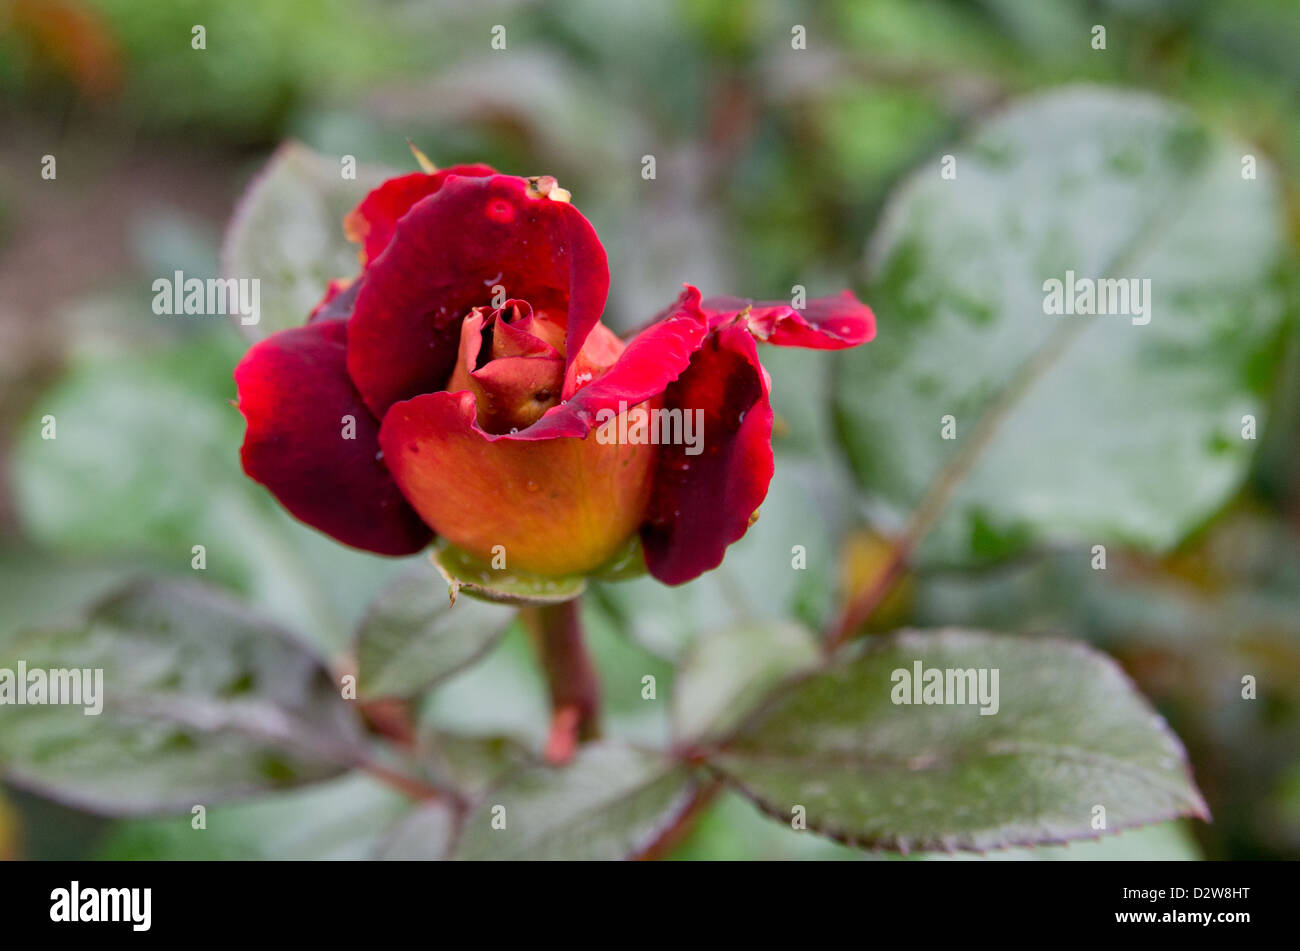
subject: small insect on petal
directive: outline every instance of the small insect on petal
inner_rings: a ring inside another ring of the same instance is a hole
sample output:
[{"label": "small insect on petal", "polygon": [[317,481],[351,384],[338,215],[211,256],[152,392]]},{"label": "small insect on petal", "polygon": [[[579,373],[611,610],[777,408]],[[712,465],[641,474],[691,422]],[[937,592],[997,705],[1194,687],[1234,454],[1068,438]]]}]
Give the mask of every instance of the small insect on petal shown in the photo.
[{"label": "small insect on petal", "polygon": [[559,186],[555,177],[547,175],[528,179],[529,183],[528,196],[534,198],[547,197],[554,201],[567,203],[571,201],[571,192]]}]

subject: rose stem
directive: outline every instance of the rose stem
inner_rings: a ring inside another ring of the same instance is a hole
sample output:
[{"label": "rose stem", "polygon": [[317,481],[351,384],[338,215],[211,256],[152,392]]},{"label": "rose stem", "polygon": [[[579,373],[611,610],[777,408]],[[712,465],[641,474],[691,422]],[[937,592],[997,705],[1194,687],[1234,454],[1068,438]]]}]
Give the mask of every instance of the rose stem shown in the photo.
[{"label": "rose stem", "polygon": [[579,742],[596,738],[599,734],[600,689],[596,672],[586,646],[581,622],[579,598],[558,604],[533,606],[523,609],[521,616],[534,635],[550,692],[553,716],[545,757],[551,762],[562,763],[572,758]]}]

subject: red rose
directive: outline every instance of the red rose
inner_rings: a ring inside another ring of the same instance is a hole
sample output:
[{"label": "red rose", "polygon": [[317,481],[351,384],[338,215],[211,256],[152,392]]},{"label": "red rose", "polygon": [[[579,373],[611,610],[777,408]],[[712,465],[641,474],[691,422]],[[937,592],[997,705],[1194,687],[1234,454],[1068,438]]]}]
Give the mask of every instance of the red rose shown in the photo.
[{"label": "red rose", "polygon": [[[639,532],[649,572],[668,584],[684,582],[720,564],[726,547],[743,535],[767,490],[773,470],[769,381],[757,358],[755,341],[827,349],[853,346],[874,336],[874,315],[849,293],[809,302],[806,308],[721,297],[704,301],[691,286],[649,327],[625,343],[600,323],[610,281],[605,253],[591,226],[551,178],[523,179],[475,165],[393,178],[369,194],[345,221],[347,236],[361,244],[362,273],[352,281],[334,281],[305,326],[277,333],[251,348],[234,372],[247,431],[241,455],[246,474],[267,486],[294,516],[350,545],[389,556],[414,553],[438,536],[486,561],[502,545],[511,568],[542,575],[580,574],[602,567]],[[680,438],[684,422],[702,422],[694,445],[645,438],[647,416]]]}]

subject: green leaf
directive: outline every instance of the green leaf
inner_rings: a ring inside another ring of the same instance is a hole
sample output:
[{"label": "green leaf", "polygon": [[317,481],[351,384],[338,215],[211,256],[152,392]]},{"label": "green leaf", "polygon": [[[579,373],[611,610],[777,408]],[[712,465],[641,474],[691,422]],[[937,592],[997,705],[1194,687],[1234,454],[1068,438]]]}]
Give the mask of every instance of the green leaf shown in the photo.
[{"label": "green leaf", "polygon": [[[721,566],[669,592],[652,576],[614,584],[592,584],[592,595],[617,619],[623,631],[660,656],[679,662],[696,639],[714,631],[749,623],[788,619],[793,615],[817,627],[832,611],[836,556],[844,528],[851,525],[850,493],[821,465],[786,456],[778,458],[775,474],[757,520],[741,540],[730,547]],[[771,348],[763,353],[764,360],[781,348]]]},{"label": "green leaf", "polygon": [[[738,793],[728,790],[695,823],[688,837],[668,857],[675,861],[901,860],[898,854],[854,849],[818,835],[793,829],[789,822],[774,822]],[[930,861],[1152,861],[1195,861],[1202,857],[1186,821],[1174,821],[1128,830],[1096,840],[1076,841],[1057,846],[1040,846],[992,851],[984,854],[968,852],[915,852],[910,859]]]},{"label": "green leaf", "polygon": [[422,710],[422,724],[444,735],[451,734],[480,738],[509,737],[531,751],[540,753],[546,743],[551,714],[547,686],[538,662],[536,652],[522,623],[516,622],[482,660],[462,670],[431,692]]},{"label": "green leaf", "polygon": [[460,591],[481,600],[502,604],[555,604],[565,602],[581,595],[587,586],[582,576],[538,576],[508,568],[497,569],[453,545],[442,543],[435,548],[432,555],[433,563],[447,583],[449,600],[454,603]]},{"label": "green leaf", "polygon": [[1171,821],[1123,831],[1094,840],[1074,841],[1060,845],[1041,845],[1029,848],[1001,850],[982,855],[971,853],[925,853],[915,857],[928,861],[1108,861],[1200,861],[1203,857],[1187,821]]},{"label": "green leaf", "polygon": [[673,713],[675,733],[678,738],[693,741],[723,736],[738,724],[777,683],[795,673],[815,666],[823,656],[816,638],[805,628],[796,624],[771,622],[736,627],[702,638],[688,655],[675,680]]},{"label": "green leaf", "polygon": [[692,825],[685,839],[667,857],[674,861],[858,861],[877,859],[881,856],[865,851],[853,849],[829,839],[793,828],[789,822],[774,822],[740,794],[725,788]]},{"label": "green leaf", "polygon": [[62,559],[42,550],[26,546],[9,548],[0,546],[0,577],[5,578],[5,595],[0,601],[0,643],[22,628],[40,626],[54,627],[79,624],[84,614],[81,606],[99,599],[143,573],[146,565],[120,556],[116,560],[107,556],[77,559]]},{"label": "green leaf", "polygon": [[374,857],[385,860],[400,861],[438,861],[446,858],[455,840],[456,824],[456,812],[445,803],[436,801],[421,804],[412,810],[393,827]]},{"label": "green leaf", "polygon": [[[1075,86],[1028,99],[983,124],[955,156],[955,178],[943,178],[937,157],[895,192],[870,247],[871,302],[879,317],[879,337],[838,363],[835,408],[840,436],[860,483],[899,517],[912,511],[940,473],[961,477],[963,461],[974,462],[922,550],[922,561],[967,562],[1001,556],[1033,542],[1123,542],[1155,551],[1171,547],[1220,506],[1243,480],[1255,442],[1241,437],[1243,415],[1260,418],[1282,308],[1270,275],[1284,242],[1276,177],[1262,161],[1255,180],[1242,179],[1242,157],[1253,150],[1210,130],[1183,109],[1142,94]],[[1150,323],[1114,316],[1058,316],[1045,313],[1045,281],[1065,279],[1068,270],[1081,279],[1150,279]],[[941,420],[955,419],[956,439],[942,439]]]},{"label": "green leaf", "polygon": [[260,322],[239,328],[255,341],[277,331],[303,324],[312,308],[321,300],[331,279],[352,277],[360,270],[356,247],[345,239],[341,220],[375,187],[393,172],[373,166],[357,166],[356,179],[343,178],[341,158],[321,155],[298,143],[290,142],[280,147],[249,186],[231,221],[222,247],[222,272],[227,278],[257,278],[260,282]]},{"label": "green leaf", "polygon": [[139,860],[162,861],[191,860],[286,860],[303,861],[371,859],[388,848],[392,828],[412,813],[412,800],[366,775],[354,773],[317,785],[207,809],[204,828],[195,830],[191,814],[121,821],[94,854],[96,860]]},{"label": "green leaf", "polygon": [[[605,742],[584,747],[570,764],[562,767],[540,766],[522,771],[489,792],[467,818],[453,856],[460,859],[609,860],[632,858],[653,843],[655,838],[690,801],[693,785],[689,769],[665,757]],[[499,826],[504,819],[505,828],[493,828],[494,816]]]},{"label": "green leaf", "polygon": [[[156,572],[171,571],[191,575],[195,544],[204,546],[206,577],[227,584],[279,621],[308,634],[326,650],[346,648],[362,609],[391,578],[397,566],[391,560],[350,549],[292,519],[265,489],[243,474],[238,456],[244,428],[239,412],[228,403],[236,394],[230,372],[239,355],[237,334],[219,324],[183,344],[145,348],[127,355],[81,360],[35,400],[14,450],[11,471],[18,511],[26,534],[43,548],[82,561],[98,557],[115,564],[140,562]],[[49,414],[57,420],[56,439],[42,439],[42,416]]]},{"label": "green leaf", "polygon": [[[242,430],[241,417],[227,402],[235,395],[230,373],[238,354],[235,334],[206,332],[181,346],[150,348],[131,356],[78,362],[54,385],[41,393],[23,426],[14,453],[13,477],[16,498],[27,532],[39,543],[67,553],[117,552],[126,547],[172,553],[188,567],[190,545],[212,542],[206,531],[244,520],[251,495],[239,470],[238,451]],[[226,577],[238,577],[238,570],[214,556],[210,568]],[[42,417],[54,417],[54,438],[44,438]],[[202,505],[194,500],[198,486],[205,492]]]},{"label": "green leaf", "polygon": [[483,655],[501,636],[516,613],[508,607],[465,598],[450,606],[442,580],[430,564],[422,563],[390,584],[371,606],[358,632],[359,693],[365,698],[413,696],[437,684]]},{"label": "green leaf", "polygon": [[[805,808],[807,827],[842,841],[907,850],[983,849],[1096,837],[1094,807],[1104,807],[1107,831],[1185,816],[1206,817],[1205,806],[1190,777],[1181,744],[1112,660],[1078,643],[950,629],[936,632],[906,631],[879,639],[847,660],[790,688],[709,761],[767,812],[788,823],[796,806]],[[915,662],[927,669],[998,670],[997,713],[983,716],[978,704],[894,704],[895,671],[913,672]]]},{"label": "green leaf", "polygon": [[336,775],[357,760],[361,742],[357,719],[322,661],[280,628],[252,614],[228,598],[191,582],[147,581],[131,585],[98,604],[82,626],[21,634],[0,644],[0,667],[102,669],[102,713],[88,716],[81,705],[5,706],[0,734],[0,772],[9,782],[86,810],[110,814],[133,814],[189,808],[254,793],[318,781]]},{"label": "green leaf", "polygon": [[520,768],[540,761],[533,751],[509,735],[471,735],[427,730],[420,738],[421,761],[440,786],[454,789],[468,799],[476,798],[489,788]]}]

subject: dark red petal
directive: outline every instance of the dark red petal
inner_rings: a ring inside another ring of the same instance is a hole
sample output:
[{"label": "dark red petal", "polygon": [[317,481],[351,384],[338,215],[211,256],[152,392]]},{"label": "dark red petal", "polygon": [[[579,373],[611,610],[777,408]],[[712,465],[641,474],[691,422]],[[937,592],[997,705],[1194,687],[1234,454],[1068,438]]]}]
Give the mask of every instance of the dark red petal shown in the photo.
[{"label": "dark red petal", "polygon": [[846,289],[837,295],[809,300],[804,308],[797,310],[785,301],[756,302],[735,297],[714,297],[702,302],[702,309],[708,314],[711,326],[718,326],[750,307],[745,321],[757,340],[777,345],[822,349],[843,349],[867,342],[875,336],[875,320],[873,312]]},{"label": "dark red petal", "polygon": [[700,455],[686,455],[687,445],[661,445],[650,507],[641,534],[648,569],[653,576],[666,584],[681,584],[721,564],[726,547],[743,536],[753,515],[765,497],[774,469],[771,441],[773,415],[765,375],[758,361],[754,339],[741,324],[721,327],[709,335],[682,375],[665,393],[666,409],[703,410],[703,443]]},{"label": "dark red petal", "polygon": [[326,294],[311,312],[308,321],[347,319],[351,313],[364,276],[351,279],[332,279],[327,286]]},{"label": "dark red petal", "polygon": [[456,360],[461,320],[473,307],[490,305],[495,285],[504,286],[507,296],[529,301],[536,315],[566,321],[567,358],[571,361],[600,317],[608,291],[608,268],[604,250],[589,222],[570,204],[541,195],[523,178],[495,176],[488,178],[451,177],[437,193],[418,202],[397,224],[396,234],[384,253],[370,263],[349,327],[348,370],[367,404],[380,418],[393,403],[443,388]]},{"label": "dark red petal", "polygon": [[546,439],[558,436],[584,436],[596,423],[596,416],[603,408],[618,412],[661,394],[669,384],[684,372],[704,338],[706,330],[702,314],[679,313],[647,329],[632,340],[611,368],[593,381],[582,386],[563,404],[552,408],[536,423],[516,435],[518,439]]},{"label": "dark red petal", "polygon": [[493,175],[497,172],[488,165],[473,164],[453,166],[430,174],[418,172],[390,179],[371,191],[344,220],[344,230],[350,240],[363,245],[360,255],[363,265],[375,259],[391,241],[397,223],[416,202],[438,191],[450,176],[480,177]]},{"label": "dark red petal", "polygon": [[[349,545],[385,555],[404,555],[418,551],[431,541],[432,533],[402,496],[379,454],[378,423],[361,401],[346,372],[346,321],[330,319],[279,332],[253,346],[233,371],[239,394],[238,406],[248,423],[241,456],[245,473],[268,488],[295,517]],[[355,419],[355,438],[344,438],[347,415]]]}]

